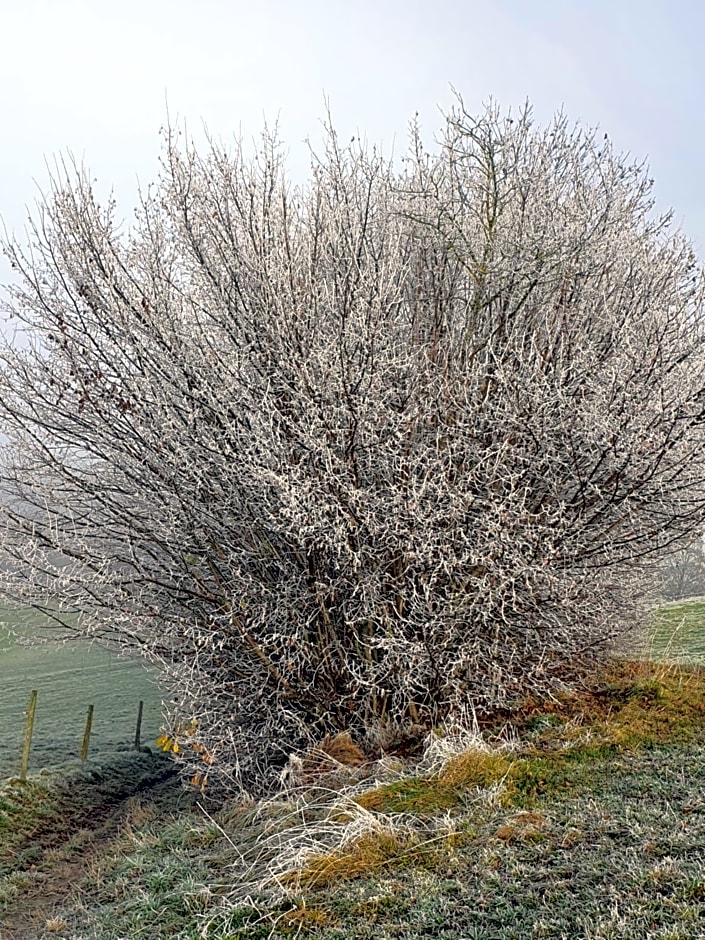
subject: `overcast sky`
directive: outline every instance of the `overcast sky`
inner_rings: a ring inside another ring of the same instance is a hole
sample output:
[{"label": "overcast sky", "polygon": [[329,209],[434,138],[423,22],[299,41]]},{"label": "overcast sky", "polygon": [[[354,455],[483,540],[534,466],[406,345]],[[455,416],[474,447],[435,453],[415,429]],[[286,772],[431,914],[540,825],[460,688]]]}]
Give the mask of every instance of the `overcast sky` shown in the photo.
[{"label": "overcast sky", "polygon": [[[155,177],[160,145],[159,132],[168,112],[197,135],[204,122],[215,136],[226,141],[236,134],[253,139],[265,120],[278,122],[289,148],[293,175],[300,176],[306,167],[304,138],[318,138],[326,97],[340,135],[358,132],[398,152],[405,147],[407,122],[418,111],[429,143],[441,126],[440,111],[452,106],[451,84],[461,92],[468,110],[478,111],[491,95],[503,108],[532,102],[537,120],[545,124],[561,106],[571,119],[607,131],[617,148],[649,161],[660,208],[674,207],[678,221],[705,257],[705,186],[703,178],[705,75],[705,4],[700,0],[389,0],[123,0],[0,0],[0,98],[1,104],[0,215],[8,229],[21,236],[27,211],[48,179],[47,163],[69,150],[90,169],[102,188],[114,187],[123,216],[129,218],[136,194],[136,180],[146,183]],[[0,281],[9,279],[8,267],[1,265]]]}]

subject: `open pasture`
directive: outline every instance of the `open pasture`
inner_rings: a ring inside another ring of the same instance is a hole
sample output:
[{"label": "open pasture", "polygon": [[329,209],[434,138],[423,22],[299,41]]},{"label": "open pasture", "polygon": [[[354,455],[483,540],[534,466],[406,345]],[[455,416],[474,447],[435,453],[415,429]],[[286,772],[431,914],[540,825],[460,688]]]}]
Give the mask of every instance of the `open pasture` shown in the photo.
[{"label": "open pasture", "polygon": [[653,613],[653,618],[645,633],[645,639],[639,650],[640,655],[658,662],[673,662],[685,665],[705,665],[705,601],[699,600],[665,605]]},{"label": "open pasture", "polygon": [[119,747],[131,744],[134,737],[139,700],[144,700],[142,743],[153,747],[161,722],[161,693],[154,679],[142,664],[87,642],[71,641],[65,643],[47,642],[37,645],[26,644],[25,638],[46,634],[47,618],[37,612],[2,609],[0,613],[0,778],[17,773],[21,755],[26,712],[31,690],[39,691],[29,771],[36,772],[43,767],[73,764],[78,760],[88,706],[93,703],[94,711],[89,758],[104,758]]}]

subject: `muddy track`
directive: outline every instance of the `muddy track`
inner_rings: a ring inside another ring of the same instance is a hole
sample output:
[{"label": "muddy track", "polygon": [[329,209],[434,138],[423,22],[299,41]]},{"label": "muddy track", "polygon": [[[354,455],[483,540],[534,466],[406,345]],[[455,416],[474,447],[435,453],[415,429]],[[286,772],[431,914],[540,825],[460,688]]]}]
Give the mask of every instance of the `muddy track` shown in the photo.
[{"label": "muddy track", "polygon": [[44,940],[71,935],[62,929],[59,913],[77,893],[90,870],[122,832],[131,812],[137,804],[154,806],[159,813],[169,814],[186,810],[195,803],[193,795],[182,788],[174,765],[162,756],[130,755],[107,766],[94,768],[66,780],[56,790],[56,811],[33,830],[13,852],[14,858],[6,861],[23,876],[18,895],[6,906],[0,905],[0,940]]}]

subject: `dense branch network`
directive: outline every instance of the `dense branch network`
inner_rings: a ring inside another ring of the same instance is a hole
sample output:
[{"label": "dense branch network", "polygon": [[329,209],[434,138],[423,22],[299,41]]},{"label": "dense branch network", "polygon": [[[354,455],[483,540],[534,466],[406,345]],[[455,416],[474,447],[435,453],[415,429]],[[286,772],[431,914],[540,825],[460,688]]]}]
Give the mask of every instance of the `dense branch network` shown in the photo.
[{"label": "dense branch network", "polygon": [[489,709],[569,685],[627,624],[647,565],[693,537],[703,518],[703,278],[688,242],[654,214],[646,174],[592,135],[571,129],[561,116],[546,130],[535,129],[528,110],[512,119],[491,108],[476,120],[459,106],[448,118],[438,154],[426,153],[416,129],[401,169],[360,147],[341,147],[333,130],[306,187],[289,185],[277,141],[267,138],[255,160],[214,147],[203,157],[168,133],[161,179],[144,198],[130,234],[120,233],[113,204],[101,207],[81,170],[59,177],[35,221],[30,245],[6,247],[22,285],[9,288],[5,310],[24,324],[24,340],[2,350],[0,413],[10,444],[2,470],[5,591],[19,600],[81,610],[81,630],[142,654],[158,666],[174,693],[174,734],[187,727],[192,756],[205,753],[214,770],[238,786],[265,785],[288,750],[342,729],[369,739],[441,722],[464,708]]}]

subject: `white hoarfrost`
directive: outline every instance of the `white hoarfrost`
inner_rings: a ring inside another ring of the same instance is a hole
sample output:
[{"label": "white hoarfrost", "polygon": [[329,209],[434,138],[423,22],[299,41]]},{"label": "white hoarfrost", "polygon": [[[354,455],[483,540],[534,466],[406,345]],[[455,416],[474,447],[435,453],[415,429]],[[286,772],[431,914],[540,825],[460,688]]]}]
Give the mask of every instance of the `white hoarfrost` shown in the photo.
[{"label": "white hoarfrost", "polygon": [[535,128],[530,113],[467,115],[459,101],[435,153],[426,152],[414,127],[408,155],[399,167],[355,144],[340,146],[333,131],[306,187],[288,184],[278,143],[268,138],[254,159],[213,146],[203,156],[168,132],[161,178],[145,194],[131,229],[119,226],[113,204],[99,206],[84,171],[61,172],[36,213],[28,244],[6,247],[21,284],[7,289],[5,311],[23,325],[23,343],[4,343],[0,376],[0,420],[7,439],[2,469],[2,545],[5,592],[16,601],[81,611],[81,630],[148,658],[160,670],[172,697],[171,739],[198,785],[216,779],[255,791],[275,784],[289,753],[346,730],[368,753],[376,742],[422,734],[470,708],[509,707],[527,694],[550,694],[576,680],[629,621],[650,564],[703,531],[703,273],[687,240],[654,214],[647,175],[597,135],[571,128],[562,116],[545,129]]}]

